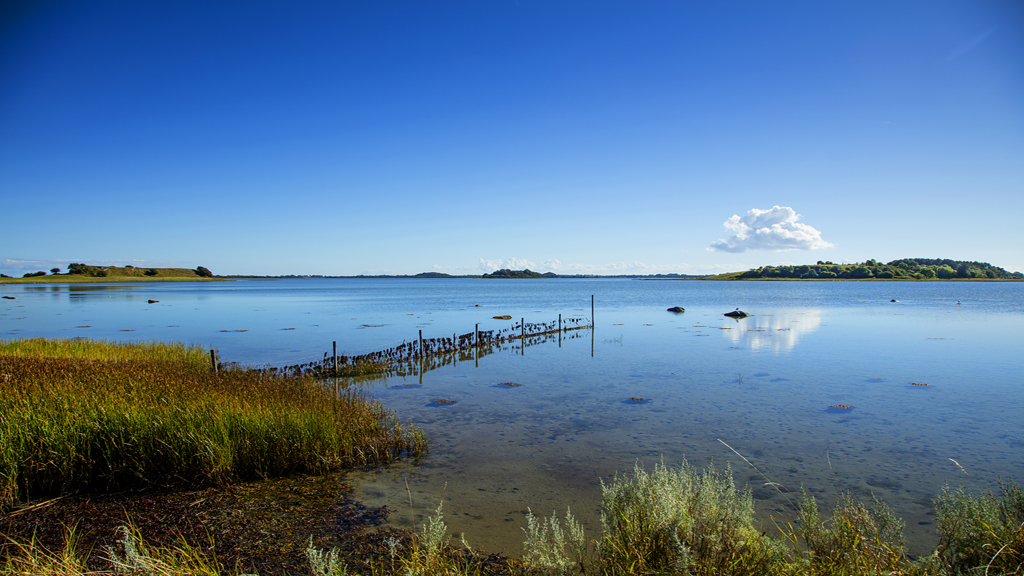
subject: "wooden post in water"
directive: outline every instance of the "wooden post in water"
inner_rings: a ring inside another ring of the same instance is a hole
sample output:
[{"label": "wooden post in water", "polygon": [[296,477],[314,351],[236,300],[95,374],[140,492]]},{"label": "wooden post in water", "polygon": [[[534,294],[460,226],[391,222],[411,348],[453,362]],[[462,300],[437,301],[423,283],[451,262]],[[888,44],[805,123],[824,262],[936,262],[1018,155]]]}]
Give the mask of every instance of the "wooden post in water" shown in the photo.
[{"label": "wooden post in water", "polygon": [[219,373],[219,369],[218,364],[216,352],[213,348],[210,351],[210,355],[212,367],[214,374]]},{"label": "wooden post in water", "polygon": [[478,322],[475,326],[474,337],[474,346],[478,348],[479,346],[479,325]]},{"label": "wooden post in water", "polygon": [[521,355],[525,355],[525,319],[521,317]]},{"label": "wooden post in water", "polygon": [[338,373],[338,364],[337,345],[336,341],[332,341],[333,355],[333,368],[334,376],[337,377]]},{"label": "wooden post in water", "polygon": [[421,361],[424,356],[424,347],[423,342],[422,331],[420,328],[419,333],[419,355],[421,359]]},{"label": "wooden post in water", "polygon": [[591,328],[593,328],[595,324],[594,317],[594,295],[592,295],[592,317]]},{"label": "wooden post in water", "polygon": [[562,319],[561,314],[559,314],[558,323],[558,346],[561,347],[562,335]]}]

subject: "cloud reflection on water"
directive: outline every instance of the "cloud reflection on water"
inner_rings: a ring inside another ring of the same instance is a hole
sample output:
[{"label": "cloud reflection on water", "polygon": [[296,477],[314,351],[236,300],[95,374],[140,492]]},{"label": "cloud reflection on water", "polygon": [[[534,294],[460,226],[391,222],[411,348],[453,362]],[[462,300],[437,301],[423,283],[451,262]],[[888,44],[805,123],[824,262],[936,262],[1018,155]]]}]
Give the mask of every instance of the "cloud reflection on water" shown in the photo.
[{"label": "cloud reflection on water", "polygon": [[778,311],[772,314],[757,315],[738,320],[729,330],[723,330],[735,345],[744,345],[753,350],[770,350],[776,352],[789,352],[796,347],[798,340],[815,332],[822,326],[823,311],[818,309],[795,311]]}]

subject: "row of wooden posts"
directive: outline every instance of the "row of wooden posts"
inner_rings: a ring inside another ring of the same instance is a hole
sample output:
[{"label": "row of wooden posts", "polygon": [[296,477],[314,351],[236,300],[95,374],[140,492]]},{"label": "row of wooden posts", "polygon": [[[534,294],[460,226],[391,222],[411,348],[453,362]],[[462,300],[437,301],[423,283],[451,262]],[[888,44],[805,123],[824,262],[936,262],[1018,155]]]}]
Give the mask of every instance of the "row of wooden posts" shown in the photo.
[{"label": "row of wooden posts", "polygon": [[[312,362],[282,368],[283,372],[300,373],[312,372],[325,375],[338,374],[342,365],[350,366],[365,362],[383,363],[392,366],[416,360],[422,360],[430,357],[478,348],[483,344],[498,344],[518,339],[524,343],[528,337],[550,334],[561,334],[566,331],[593,328],[594,324],[594,299],[592,295],[591,302],[591,316],[589,325],[584,323],[584,318],[564,318],[559,314],[557,323],[526,323],[523,317],[518,327],[518,335],[512,333],[516,326],[497,331],[481,331],[477,322],[473,332],[460,335],[453,334],[451,338],[423,338],[423,330],[419,329],[417,339],[392,348],[355,356],[339,356],[337,352],[337,341],[333,342],[330,356],[326,353],[321,361]],[[219,360],[216,350],[210,349],[211,362],[214,372],[219,372]]]}]

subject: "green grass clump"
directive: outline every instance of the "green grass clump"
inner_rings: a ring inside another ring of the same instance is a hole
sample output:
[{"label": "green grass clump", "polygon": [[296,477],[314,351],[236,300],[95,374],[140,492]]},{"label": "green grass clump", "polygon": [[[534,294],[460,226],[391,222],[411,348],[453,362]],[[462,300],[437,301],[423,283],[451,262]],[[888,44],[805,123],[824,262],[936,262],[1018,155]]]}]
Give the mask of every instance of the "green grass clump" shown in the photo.
[{"label": "green grass clump", "polygon": [[279,375],[244,369],[212,372],[203,349],[174,345],[146,344],[123,345],[99,342],[35,340],[26,342],[0,342],[0,505],[80,489],[105,491],[137,488],[218,485],[237,479],[266,477],[294,473],[320,473],[354,465],[379,465],[407,455],[416,458],[426,453],[428,443],[422,430],[400,422],[392,412],[351,389],[335,392],[311,378]]},{"label": "green grass clump", "polygon": [[863,505],[851,494],[840,495],[829,519],[823,519],[814,498],[804,493],[800,509],[800,536],[806,542],[813,574],[824,576],[855,574],[902,573],[910,569],[910,563],[906,556],[903,532],[904,525],[886,504],[872,497],[871,506]]},{"label": "green grass clump", "polygon": [[35,338],[31,339],[0,340],[0,356],[7,356],[23,358],[57,358],[112,361],[162,361],[172,363],[179,368],[186,368],[190,370],[203,371],[210,366],[210,360],[202,346],[179,343],[151,342],[137,342],[127,343],[89,340],[84,338],[56,339]]},{"label": "green grass clump", "polygon": [[749,490],[736,490],[729,469],[717,472],[713,466],[701,473],[684,462],[674,470],[661,463],[650,474],[637,464],[631,478],[615,478],[611,485],[603,485],[602,510],[603,540],[599,543],[603,573],[612,575],[641,573],[648,574],[766,575],[778,572],[785,564],[784,548],[781,542],[763,535],[754,522],[752,497]]},{"label": "green grass clump", "polygon": [[940,535],[940,541],[937,553],[950,574],[986,574],[1019,575],[1024,574],[1024,491],[1011,481],[1006,483],[999,482],[1001,496],[996,496],[990,490],[977,495],[962,486],[953,491],[947,484],[935,501],[936,512]]}]

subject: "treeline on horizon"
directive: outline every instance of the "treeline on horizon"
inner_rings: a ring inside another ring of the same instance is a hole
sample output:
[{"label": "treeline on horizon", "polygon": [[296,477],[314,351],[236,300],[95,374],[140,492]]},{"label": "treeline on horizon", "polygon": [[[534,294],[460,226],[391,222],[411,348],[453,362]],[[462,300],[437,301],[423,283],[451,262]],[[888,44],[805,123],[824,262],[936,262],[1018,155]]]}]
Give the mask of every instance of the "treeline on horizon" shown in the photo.
[{"label": "treeline on horizon", "polygon": [[316,275],[225,275],[221,278],[377,278],[529,278],[533,279],[548,278],[703,278],[707,275],[692,275],[675,273],[642,275],[642,274],[605,275],[591,274],[557,274],[552,272],[540,273],[528,269],[520,270],[501,269],[493,272],[479,275],[454,275],[436,272],[425,272],[413,275],[362,275],[348,276]]},{"label": "treeline on horizon", "polygon": [[[199,266],[195,269],[175,268],[151,268],[147,267],[139,268],[129,265],[122,267],[88,265],[81,263],[70,263],[67,267],[66,276],[106,277],[131,277],[136,276],[153,277],[157,276],[172,277],[183,277],[196,276],[210,279],[214,276],[212,272],[203,266]],[[29,278],[47,276],[46,271],[24,273],[23,278]],[[52,268],[49,273],[55,276],[60,275],[60,268]],[[10,278],[11,277],[0,273],[0,277]]]},{"label": "treeline on horizon", "polygon": [[1002,268],[984,262],[926,258],[906,258],[883,263],[870,259],[862,263],[846,264],[838,264],[828,261],[818,261],[816,265],[776,266],[766,266],[744,272],[736,276],[737,279],[775,278],[802,279],[937,279],[1022,279],[1024,275],[1020,272],[1009,272]]}]

